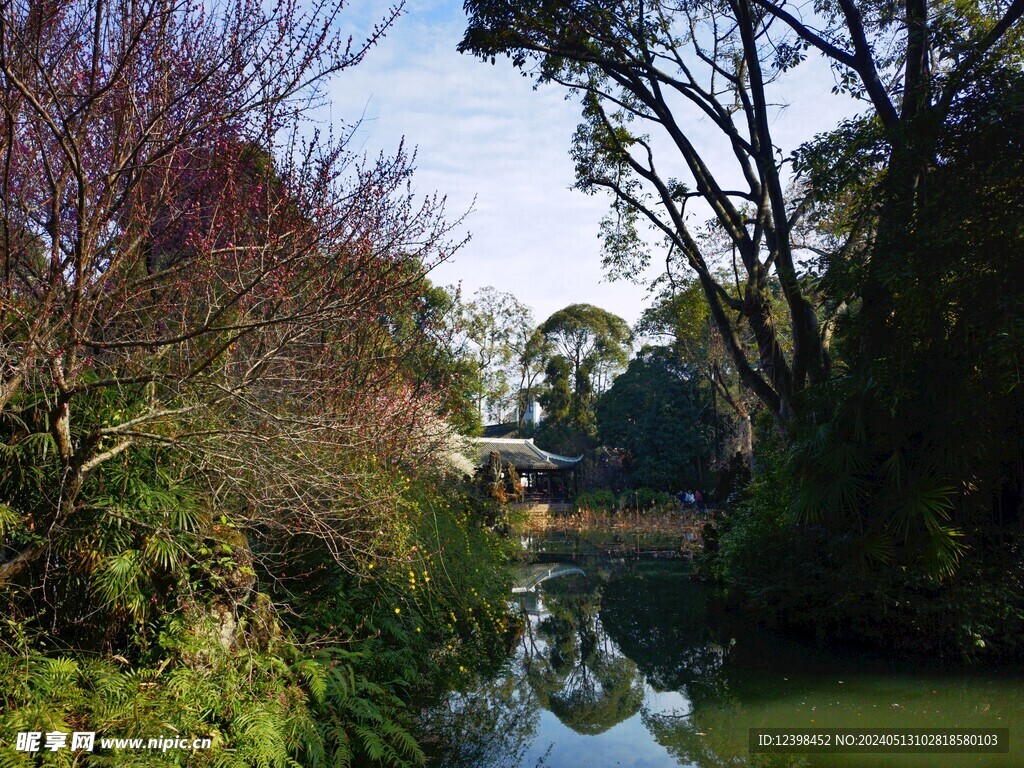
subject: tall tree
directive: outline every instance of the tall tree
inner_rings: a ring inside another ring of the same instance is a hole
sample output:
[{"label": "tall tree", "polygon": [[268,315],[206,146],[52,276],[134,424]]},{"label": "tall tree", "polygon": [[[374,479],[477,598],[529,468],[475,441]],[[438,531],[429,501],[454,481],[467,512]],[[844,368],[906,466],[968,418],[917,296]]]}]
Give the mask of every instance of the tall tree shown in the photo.
[{"label": "tall tree", "polygon": [[[878,127],[858,126],[821,138],[819,145],[843,148],[843,152],[817,153],[809,146],[805,157],[811,177],[827,176],[838,188],[837,205],[824,200],[821,214],[844,234],[846,246],[827,254],[823,283],[833,301],[853,307],[836,327],[836,368],[844,374],[812,402],[831,418],[805,426],[792,465],[801,481],[795,507],[808,519],[827,520],[838,529],[854,524],[891,548],[898,540],[932,572],[949,573],[985,528],[1012,526],[1021,516],[1024,487],[1021,459],[1024,398],[1016,382],[1024,307],[1017,287],[1024,276],[1024,244],[1021,148],[1024,144],[1024,107],[1020,71],[996,66],[980,84],[972,86],[957,100],[938,138],[938,159],[928,168],[916,193],[912,238],[902,234],[898,254],[893,243],[862,234],[875,202],[889,194],[883,177],[877,197],[849,180],[853,168],[870,169],[880,150]],[[874,281],[869,273],[884,276],[882,291],[887,312],[880,327],[864,308]],[[849,218],[849,197],[861,197],[860,217]]]},{"label": "tall tree", "polygon": [[880,353],[893,333],[894,302],[900,292],[891,270],[902,270],[904,257],[914,249],[922,226],[929,227],[923,192],[936,171],[945,165],[944,139],[963,117],[963,106],[1000,79],[993,71],[1018,71],[1024,56],[1021,34],[1022,0],[1010,0],[985,6],[937,0],[910,0],[890,6],[843,0],[827,7],[820,28],[809,24],[780,2],[754,0],[755,6],[787,27],[797,37],[788,50],[815,49],[828,59],[840,77],[840,89],[871,105],[871,120],[845,126],[845,137],[830,148],[839,150],[840,159],[854,154],[881,169],[870,243],[872,254],[859,281],[862,357],[865,362]]},{"label": "tall tree", "polygon": [[552,314],[539,328],[557,354],[565,360],[572,377],[572,402],[569,419],[574,428],[586,431],[593,430],[593,400],[608,389],[615,374],[625,367],[632,341],[632,334],[628,324],[620,317],[589,304],[574,304]]},{"label": "tall tree", "polygon": [[547,364],[551,356],[551,347],[549,339],[538,329],[534,329],[527,340],[517,360],[519,377],[519,425],[522,426],[527,410],[536,397],[538,383],[544,375]]},{"label": "tall tree", "polygon": [[[937,158],[939,129],[948,122],[951,108],[995,60],[1019,57],[1019,23],[1024,1],[1000,2],[986,9],[944,1],[912,0],[889,7],[843,0],[816,8],[817,16],[807,17],[781,2],[750,0],[687,4],[630,0],[560,4],[498,0],[469,0],[469,26],[459,49],[488,59],[505,52],[520,69],[531,65],[539,81],[558,83],[581,95],[584,115],[573,145],[579,189],[608,189],[613,195],[612,213],[605,223],[606,264],[621,274],[633,275],[648,262],[636,225],[647,220],[697,274],[716,325],[743,380],[785,425],[792,422],[797,397],[807,384],[825,380],[829,364],[819,320],[799,278],[795,256],[806,201],[787,192],[782,159],[771,132],[772,85],[813,48],[829,60],[840,76],[837,88],[869,103],[886,141],[878,161],[885,170],[882,200],[877,212],[878,254],[866,271],[862,294],[866,345],[884,342],[893,297],[885,273],[913,235],[918,190]],[[720,281],[688,222],[687,204],[702,199],[735,246],[744,275],[742,296],[731,296]],[[690,127],[699,121],[714,128],[732,160],[732,167],[713,168]],[[786,301],[793,351],[786,355],[767,287],[774,273]],[[757,339],[757,361],[745,353],[732,311],[746,320]],[[688,178],[667,177],[663,169],[681,162]],[[671,150],[667,160],[658,160],[665,145]],[[653,139],[642,130],[660,131]]]},{"label": "tall tree", "polygon": [[[539,81],[560,83],[582,96],[583,118],[573,143],[578,188],[588,193],[604,189],[613,195],[612,211],[604,226],[605,262],[616,273],[632,277],[647,265],[650,255],[642,240],[641,221],[667,238],[671,259],[681,260],[695,271],[715,323],[744,383],[786,424],[793,418],[796,395],[810,382],[821,380],[827,369],[816,312],[799,282],[791,232],[803,209],[789,197],[771,131],[769,86],[793,60],[792,56],[765,62],[765,48],[774,38],[765,14],[745,0],[734,0],[724,5],[621,1],[556,4],[541,2],[512,3],[501,0],[468,1],[469,27],[459,49],[486,57],[506,52],[520,68],[533,63]],[[742,295],[735,295],[718,280],[713,260],[690,225],[688,204],[702,199],[733,244],[742,276]],[[703,119],[717,132],[734,165],[714,169],[688,127]],[[792,354],[787,356],[772,306],[770,286],[774,274],[780,282],[793,335]],[[750,326],[757,343],[757,356],[752,360],[741,341],[740,320]],[[688,179],[666,176],[663,167],[685,167]],[[661,135],[652,139],[641,130],[659,130]],[[663,147],[669,147],[669,155],[658,160]]]},{"label": "tall tree", "polygon": [[514,403],[518,410],[519,398],[516,381],[526,375],[520,367],[535,326],[532,311],[513,295],[488,286],[477,291],[472,299],[465,307],[465,332],[475,349],[481,381],[481,390],[478,397],[478,410],[483,417],[485,401],[492,416],[501,419],[509,403]]}]

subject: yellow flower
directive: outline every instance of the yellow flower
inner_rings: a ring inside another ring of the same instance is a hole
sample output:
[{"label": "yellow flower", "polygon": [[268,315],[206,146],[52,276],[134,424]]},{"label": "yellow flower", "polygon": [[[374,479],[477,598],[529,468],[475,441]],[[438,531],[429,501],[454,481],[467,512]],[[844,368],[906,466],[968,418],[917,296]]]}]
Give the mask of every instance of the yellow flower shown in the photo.
[{"label": "yellow flower", "polygon": [[395,613],[398,614],[400,613],[400,608],[397,608],[397,606],[394,610]]}]

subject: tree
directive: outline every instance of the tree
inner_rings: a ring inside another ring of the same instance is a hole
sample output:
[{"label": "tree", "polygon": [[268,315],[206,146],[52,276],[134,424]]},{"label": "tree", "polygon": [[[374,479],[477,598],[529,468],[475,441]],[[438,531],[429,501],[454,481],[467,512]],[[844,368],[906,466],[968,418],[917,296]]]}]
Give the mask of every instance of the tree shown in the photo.
[{"label": "tree", "polygon": [[[482,385],[476,358],[468,346],[461,329],[463,309],[456,292],[449,288],[433,285],[424,277],[414,302],[409,308],[407,317],[400,315],[392,319],[397,329],[396,338],[418,341],[410,346],[406,368],[419,393],[428,398],[440,398],[437,403],[439,414],[463,436],[479,435],[482,426],[477,400]],[[422,272],[422,264],[409,267]]]},{"label": "tree", "polygon": [[[539,81],[559,83],[582,95],[583,119],[573,143],[578,188],[586,192],[607,189],[613,196],[612,212],[604,225],[605,262],[617,275],[634,276],[648,263],[649,253],[641,240],[641,220],[667,239],[670,259],[681,259],[695,271],[716,326],[742,380],[785,425],[793,419],[797,394],[810,382],[822,380],[827,370],[816,313],[799,282],[791,232],[803,209],[789,197],[771,136],[768,87],[794,61],[792,56],[765,63],[764,46],[775,41],[764,14],[745,0],[735,0],[724,6],[622,2],[560,5],[484,1],[467,3],[470,23],[459,50],[487,57],[506,52],[523,69],[532,61]],[[743,278],[741,296],[735,296],[717,279],[714,265],[687,220],[687,204],[703,199],[734,247]],[[714,170],[684,126],[699,117],[709,122],[731,153],[735,167]],[[770,286],[774,274],[780,283],[793,333],[792,355],[787,357],[772,307]],[[675,155],[657,164],[654,140],[632,128],[637,124],[660,131]],[[748,356],[741,341],[740,320],[749,326],[757,342],[757,359]],[[660,167],[681,162],[690,179],[665,177]]]},{"label": "tree", "polygon": [[[470,23],[459,50],[487,58],[505,52],[520,69],[533,62],[538,81],[558,83],[581,95],[584,117],[573,143],[579,188],[588,192],[603,188],[613,195],[612,211],[604,226],[606,263],[618,274],[633,275],[648,262],[637,227],[642,219],[664,235],[671,249],[696,272],[715,323],[744,383],[766,404],[784,428],[793,422],[798,395],[807,385],[826,380],[830,366],[817,314],[800,280],[795,254],[800,241],[797,230],[810,202],[786,187],[783,164],[771,133],[772,86],[813,48],[831,62],[840,79],[837,88],[871,104],[884,142],[876,162],[884,171],[875,230],[877,247],[861,288],[865,345],[884,342],[892,297],[885,273],[913,239],[920,185],[939,156],[937,139],[958,99],[1002,56],[1019,61],[1018,28],[1024,2],[1001,3],[987,12],[945,1],[910,0],[901,6],[876,6],[844,0],[822,6],[813,22],[773,0],[729,0],[725,5],[634,2],[553,4],[480,0],[466,3]],[[719,280],[687,221],[687,203],[701,199],[732,242],[744,274],[742,297],[731,296]],[[735,162],[734,168],[712,169],[687,126],[698,118],[713,126]],[[793,352],[785,354],[770,300],[769,282],[774,271],[786,300]],[[655,128],[688,172],[686,180],[665,176],[656,155],[662,145],[632,127]],[[748,323],[757,341],[758,360],[746,355],[731,310]]]},{"label": "tree", "polygon": [[[687,367],[699,378],[706,382],[710,390],[713,417],[711,429],[720,430],[718,401],[722,400],[735,416],[735,446],[730,446],[729,457],[737,450],[749,464],[753,451],[753,440],[751,414],[757,405],[756,398],[739,381],[733,364],[712,321],[699,284],[694,280],[669,280],[654,298],[652,305],[646,308],[637,324],[636,333],[650,337],[666,337],[670,339],[677,365]],[[716,436],[715,455],[721,459],[723,446],[721,436]],[[752,340],[744,339],[748,349],[754,346]]]},{"label": "tree", "polygon": [[596,409],[598,432],[603,445],[625,450],[628,455],[627,468],[632,486],[674,491],[684,485],[705,485],[703,473],[710,463],[713,453],[708,434],[713,426],[708,418],[706,396],[699,388],[696,370],[679,364],[671,348],[646,346],[642,349],[599,401]]},{"label": "tree", "polygon": [[545,417],[545,424],[568,424],[572,410],[573,397],[571,383],[571,367],[564,357],[556,355],[549,359],[544,371],[546,388],[541,398],[541,404],[544,409]]},{"label": "tree", "polygon": [[114,562],[88,558],[75,544],[84,529],[148,520],[148,507],[126,507],[109,488],[140,456],[157,449],[175,455],[173,483],[203,488],[208,507],[239,510],[240,522],[273,551],[275,537],[301,534],[320,540],[341,564],[373,538],[361,517],[372,507],[394,520],[396,492],[374,481],[365,463],[372,455],[393,466],[438,437],[425,432],[441,403],[411,372],[411,362],[428,338],[423,324],[407,323],[427,288],[423,274],[455,246],[439,200],[417,201],[407,187],[411,169],[406,152],[369,162],[347,154],[343,141],[296,146],[277,134],[295,116],[293,99],[315,95],[314,83],[357,62],[366,48],[353,49],[335,28],[336,7],[316,4],[305,16],[287,4],[262,10],[228,4],[212,15],[203,6],[144,3],[113,7],[69,1],[48,7],[8,5],[0,14],[0,67],[6,131],[0,150],[7,170],[3,176],[4,265],[0,402],[6,459],[2,481],[15,518],[6,525],[0,582],[46,583],[72,561],[94,575]]},{"label": "tree", "polygon": [[[536,352],[527,353],[534,325],[532,311],[509,293],[499,291],[492,287],[485,287],[474,293],[474,299],[465,306],[465,332],[475,347],[482,386],[478,401],[478,408],[481,414],[486,400],[491,414],[501,420],[504,409],[511,400],[519,410],[519,392],[513,387],[518,375],[521,384],[528,376],[529,364],[521,362],[536,357]],[[516,415],[518,420],[522,417],[519,411]]]},{"label": "tree", "polygon": [[522,350],[518,359],[519,381],[519,426],[522,426],[528,408],[535,398],[538,383],[545,372],[546,366],[551,356],[552,349],[548,338],[538,329],[534,329]]},{"label": "tree", "polygon": [[[1016,287],[1024,275],[1021,179],[1021,77],[1000,67],[986,76],[984,85],[968,88],[953,106],[948,122],[938,136],[937,160],[928,170],[916,195],[914,237],[903,241],[898,260],[888,244],[864,242],[826,259],[825,283],[832,300],[856,307],[836,329],[837,363],[844,376],[816,398],[828,401],[829,420],[804,425],[793,465],[802,484],[795,505],[805,519],[825,520],[838,529],[854,523],[890,551],[901,541],[901,554],[933,573],[950,574],[970,548],[982,542],[987,528],[1005,528],[1020,519],[1022,492],[1020,427],[1024,409],[1015,374],[1024,308]],[[863,308],[869,270],[885,275],[886,332],[878,336]],[[822,137],[823,142],[842,141],[853,164],[862,165],[877,152],[864,129],[857,137]],[[824,206],[824,213],[853,233],[859,224]],[[813,175],[825,172],[820,160],[811,165]]]},{"label": "tree", "polygon": [[899,293],[890,271],[901,269],[906,254],[914,250],[921,226],[930,226],[921,192],[944,163],[943,139],[963,116],[963,105],[1000,78],[992,73],[1013,71],[1024,58],[1019,22],[1024,12],[1024,3],[1014,0],[982,9],[939,0],[908,0],[901,6],[875,8],[843,0],[827,13],[822,30],[815,29],[790,13],[781,3],[756,0],[758,7],[796,34],[798,47],[818,50],[841,76],[841,89],[872,106],[871,119],[847,124],[842,131],[847,135],[833,146],[840,163],[856,156],[862,172],[874,165],[880,171],[870,239],[871,258],[865,266],[859,285],[862,357],[866,362],[877,356],[892,334],[893,302]]},{"label": "tree", "polygon": [[572,397],[568,419],[573,428],[586,432],[593,430],[593,400],[606,390],[617,372],[625,366],[633,336],[628,325],[622,318],[592,305],[574,304],[554,313],[539,328],[554,350],[567,364],[571,375]]}]

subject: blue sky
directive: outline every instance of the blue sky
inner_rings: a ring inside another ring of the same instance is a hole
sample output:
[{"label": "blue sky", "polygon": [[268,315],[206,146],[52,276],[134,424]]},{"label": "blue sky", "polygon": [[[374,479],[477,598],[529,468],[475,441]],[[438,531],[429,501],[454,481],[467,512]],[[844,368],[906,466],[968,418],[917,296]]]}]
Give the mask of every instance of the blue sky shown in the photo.
[{"label": "blue sky", "polygon": [[[407,144],[417,147],[415,186],[421,194],[445,194],[452,219],[472,208],[465,225],[473,239],[452,260],[432,273],[435,283],[461,285],[465,297],[487,284],[509,292],[533,308],[538,322],[569,303],[584,302],[600,305],[634,323],[644,307],[646,288],[628,283],[607,281],[601,270],[597,230],[608,200],[570,190],[574,180],[568,147],[579,116],[578,104],[564,99],[564,90],[554,86],[536,88],[504,59],[492,65],[455,52],[466,24],[461,2],[411,0],[387,36],[359,66],[338,76],[329,86],[326,119],[350,122],[364,118],[355,144],[370,154],[393,151],[404,137]],[[795,69],[785,82],[787,107],[779,109],[774,138],[785,152],[857,110],[848,98],[831,95],[832,74],[821,62],[810,61]],[[358,40],[385,13],[390,4],[376,0],[353,0],[341,16]],[[711,128],[696,121],[692,128],[713,166],[729,163]]]}]

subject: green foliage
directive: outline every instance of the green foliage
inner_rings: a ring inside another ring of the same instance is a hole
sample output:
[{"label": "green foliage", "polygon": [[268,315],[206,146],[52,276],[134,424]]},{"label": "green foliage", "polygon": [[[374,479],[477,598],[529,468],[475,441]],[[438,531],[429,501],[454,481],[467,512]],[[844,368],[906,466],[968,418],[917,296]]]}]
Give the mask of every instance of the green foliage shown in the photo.
[{"label": "green foliage", "polygon": [[586,435],[592,435],[595,429],[594,408],[596,397],[606,390],[615,376],[626,364],[633,335],[627,323],[622,318],[589,304],[573,304],[551,315],[539,328],[557,354],[550,359],[547,372],[551,392],[546,396],[547,422],[554,426],[564,426]]},{"label": "green foliage", "polygon": [[[335,648],[308,653],[288,644],[261,652],[228,653],[179,625],[166,637],[173,650],[158,666],[127,666],[123,660],[45,656],[31,650],[21,635],[22,652],[0,655],[0,699],[6,703],[0,724],[5,736],[19,731],[88,730],[97,732],[96,752],[84,753],[86,764],[250,766],[282,767],[344,765],[363,762],[395,766],[418,765],[424,757],[408,731],[408,715],[401,701],[364,677],[365,654]],[[212,739],[210,749],[151,751],[101,746],[101,738],[155,738],[175,736]],[[11,743],[0,746],[0,756],[12,760],[11,765],[31,765],[29,755],[13,753]],[[60,764],[68,752],[50,753],[45,764]],[[202,665],[188,660],[202,657]]]},{"label": "green foliage", "polygon": [[627,510],[638,510],[642,512],[658,509],[662,510],[676,506],[677,498],[669,492],[642,487],[632,491],[626,491],[621,494],[619,500],[619,506]]},{"label": "green foliage", "polygon": [[336,570],[327,577],[323,588],[301,598],[302,622],[294,627],[309,643],[335,632],[349,633],[357,640],[371,679],[387,681],[386,687],[408,702],[422,696],[434,686],[467,676],[472,669],[493,664],[503,655],[508,635],[516,627],[508,613],[506,599],[510,589],[513,552],[510,542],[489,530],[494,521],[493,502],[476,497],[472,488],[436,482],[414,482],[406,494],[410,523],[406,537],[388,561],[371,560],[355,575]]},{"label": "green foliage", "polygon": [[578,494],[574,502],[577,509],[599,512],[613,512],[617,507],[617,500],[615,492],[607,488],[599,488]]},{"label": "green foliage", "polygon": [[[976,547],[962,557],[956,572],[941,579],[921,548],[907,548],[895,531],[871,534],[864,526],[871,521],[866,508],[860,521],[827,517],[809,518],[802,483],[794,483],[794,467],[801,459],[791,457],[770,428],[761,427],[757,474],[719,526],[719,552],[706,556],[700,566],[726,582],[751,615],[771,626],[795,630],[823,642],[864,645],[906,655],[949,658],[959,661],[998,660],[1010,661],[1024,658],[1021,629],[1024,624],[1024,600],[1019,586],[1024,582],[1019,536],[984,534],[975,539]],[[943,493],[922,491],[902,499],[916,517],[931,511],[940,518],[945,508]],[[821,511],[842,509],[846,480],[836,479]],[[858,465],[854,451],[831,449],[831,465],[843,469]],[[851,493],[862,501],[870,499],[855,488]]]},{"label": "green foliage", "polygon": [[441,411],[460,433],[469,436],[481,435],[481,417],[475,401],[482,386],[481,370],[471,354],[454,343],[461,310],[456,296],[448,289],[433,285],[423,278],[419,301],[412,312],[394,318],[399,336],[408,335],[414,329],[426,338],[427,343],[411,348],[406,366],[417,384],[442,394]]},{"label": "green foliage", "polygon": [[678,359],[682,361],[705,361],[711,358],[711,345],[716,332],[711,324],[710,312],[697,280],[688,280],[680,284],[674,282],[667,284],[661,279],[661,288],[651,304],[645,308],[637,325],[637,332],[645,336],[668,337],[672,340]]},{"label": "green foliage", "polygon": [[545,368],[546,388],[540,399],[540,403],[544,409],[545,419],[543,424],[555,426],[565,424],[569,421],[573,401],[573,397],[570,378],[572,371],[570,363],[562,355],[555,355],[549,359]]},{"label": "green foliage", "polygon": [[708,436],[713,426],[704,393],[700,391],[693,370],[679,365],[673,352],[668,347],[645,347],[630,363],[627,371],[616,379],[611,388],[598,402],[597,411],[599,434],[603,445],[626,451],[624,463],[632,486],[663,490],[679,490],[682,486],[697,486],[704,472],[708,472],[713,453]]},{"label": "green foliage", "polygon": [[641,488],[634,490],[627,490],[617,494],[613,490],[606,488],[600,488],[580,493],[575,500],[576,509],[597,512],[612,513],[618,511],[634,511],[647,512],[655,510],[663,510],[675,507],[677,501],[675,496],[670,493],[646,488]]},{"label": "green foliage", "polygon": [[[1019,521],[1022,500],[1020,459],[1024,403],[1018,381],[1019,348],[1009,348],[1024,312],[1017,287],[1024,276],[1024,201],[1019,182],[1024,178],[1021,85],[1020,73],[997,67],[962,92],[937,136],[938,157],[918,195],[914,224],[893,239],[870,246],[844,249],[827,261],[824,286],[832,301],[855,307],[837,327],[836,362],[844,376],[807,394],[789,459],[796,484],[793,509],[801,521],[851,536],[861,554],[876,565],[896,564],[926,578],[949,578],[972,557],[987,531]],[[877,124],[855,120],[818,144],[819,153],[802,166],[813,180],[820,173],[839,186],[822,188],[840,200],[832,223],[851,236],[857,234],[843,212],[849,208],[868,218],[880,194],[878,183],[868,183],[855,170],[870,168],[884,148]]]},{"label": "green foliage", "polygon": [[[255,534],[235,525],[236,510],[211,511],[207,495],[187,474],[172,472],[180,457],[170,448],[144,444],[124,451],[91,473],[63,527],[45,541],[33,530],[36,517],[48,513],[61,460],[48,433],[30,433],[30,420],[44,418],[18,399],[4,414],[0,487],[7,502],[0,506],[0,543],[8,554],[40,542],[62,563],[42,581],[32,569],[4,585],[5,624],[0,647],[0,732],[94,730],[102,737],[211,736],[213,748],[195,752],[100,749],[87,763],[236,766],[355,765],[414,766],[425,760],[415,737],[410,704],[431,688],[499,657],[512,624],[506,613],[508,543],[489,529],[495,515],[489,505],[433,468],[391,468],[371,463],[375,484],[393,487],[401,512],[367,560],[344,570],[321,541],[295,536],[282,556]],[[103,421],[109,411],[131,412],[136,394],[128,390],[120,402],[96,399],[94,412],[79,408],[80,419]],[[0,760],[15,766],[29,763],[6,744],[0,747]],[[33,610],[37,600],[50,601],[53,609]],[[285,622],[274,606],[288,602]],[[64,752],[46,758],[58,765]]]}]

